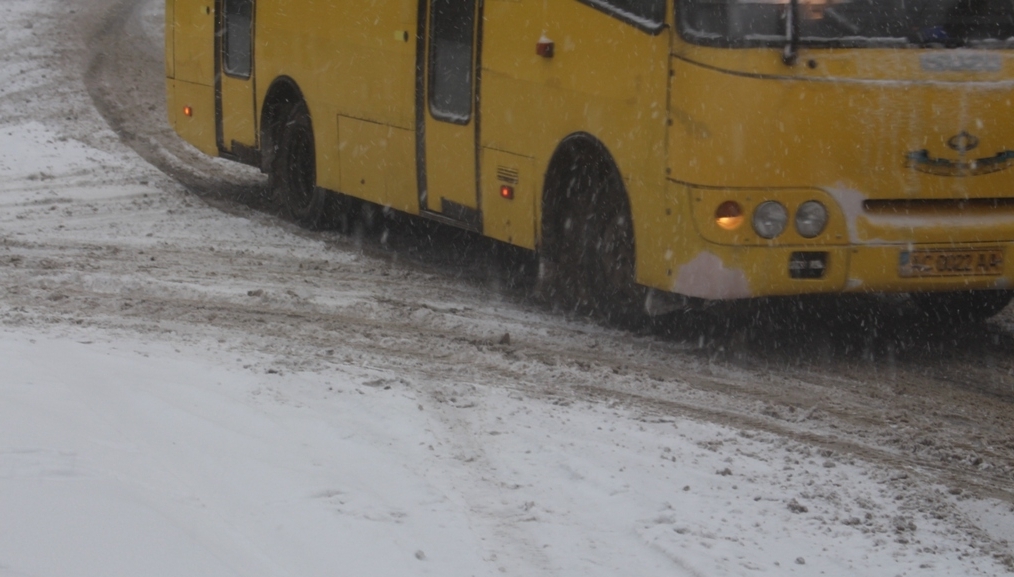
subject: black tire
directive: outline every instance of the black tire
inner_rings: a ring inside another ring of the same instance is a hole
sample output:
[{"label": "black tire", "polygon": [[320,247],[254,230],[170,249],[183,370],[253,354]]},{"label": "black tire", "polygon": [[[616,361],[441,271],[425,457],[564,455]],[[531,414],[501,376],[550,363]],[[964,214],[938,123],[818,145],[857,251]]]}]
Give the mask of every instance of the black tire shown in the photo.
[{"label": "black tire", "polygon": [[931,320],[948,324],[980,323],[1004,310],[1014,297],[1014,291],[963,291],[961,292],[924,293],[914,293],[910,296],[914,302]]},{"label": "black tire", "polygon": [[587,203],[578,198],[578,191],[588,187],[588,175],[581,173],[575,173],[560,197],[556,199],[548,235],[553,239],[547,249],[547,257],[551,264],[551,297],[554,304],[567,311],[582,314],[589,314],[593,311],[594,303],[591,287],[587,281],[586,266],[587,260],[586,253],[591,237],[590,215]]},{"label": "black tire", "polygon": [[320,224],[327,194],[316,186],[315,143],[311,119],[305,104],[299,103],[291,107],[279,129],[278,146],[272,165],[272,186],[287,214],[300,225],[309,228],[315,228]]},{"label": "black tire", "polygon": [[554,266],[553,292],[557,303],[577,313],[595,315],[620,326],[640,325],[646,318],[644,307],[646,290],[635,283],[635,239],[628,201],[618,172],[612,164],[592,156],[578,156],[569,175],[560,180],[561,185],[549,225],[554,228],[549,233],[551,239],[550,258]]},{"label": "black tire", "polygon": [[645,308],[646,290],[635,282],[635,240],[632,220],[625,196],[621,191],[619,196],[610,196],[603,199],[602,212],[597,215],[597,242],[591,255],[593,260],[591,268],[593,277],[592,284],[596,300],[596,310],[610,321],[625,325],[636,325],[644,321],[646,316]]}]

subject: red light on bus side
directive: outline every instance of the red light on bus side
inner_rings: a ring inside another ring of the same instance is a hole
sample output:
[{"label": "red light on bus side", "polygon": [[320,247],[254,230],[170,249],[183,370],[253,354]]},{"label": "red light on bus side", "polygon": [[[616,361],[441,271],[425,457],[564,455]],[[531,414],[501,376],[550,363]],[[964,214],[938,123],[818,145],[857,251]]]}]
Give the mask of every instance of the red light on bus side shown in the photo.
[{"label": "red light on bus side", "polygon": [[538,40],[536,47],[536,54],[541,57],[549,59],[554,57],[555,53],[555,43],[550,39],[544,35]]},{"label": "red light on bus side", "polygon": [[188,117],[192,117],[193,115],[193,111],[192,107],[188,106],[184,106],[183,111],[184,115]]},{"label": "red light on bus side", "polygon": [[514,199],[514,187],[507,185],[502,185],[500,188],[500,196],[505,199],[510,200]]}]

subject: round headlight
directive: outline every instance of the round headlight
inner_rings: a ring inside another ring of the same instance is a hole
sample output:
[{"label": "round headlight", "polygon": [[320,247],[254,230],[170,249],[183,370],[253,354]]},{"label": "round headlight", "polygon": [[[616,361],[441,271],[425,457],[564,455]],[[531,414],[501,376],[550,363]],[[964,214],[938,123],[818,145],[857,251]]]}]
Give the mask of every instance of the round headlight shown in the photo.
[{"label": "round headlight", "polygon": [[828,220],[828,214],[826,209],[820,202],[814,201],[807,201],[800,206],[796,213],[795,220],[796,229],[803,238],[814,238],[823,232]]},{"label": "round headlight", "polygon": [[752,221],[753,227],[756,233],[761,237],[767,239],[772,239],[783,233],[786,227],[788,220],[788,214],[786,208],[780,203],[773,201],[768,201],[759,205],[755,210]]}]

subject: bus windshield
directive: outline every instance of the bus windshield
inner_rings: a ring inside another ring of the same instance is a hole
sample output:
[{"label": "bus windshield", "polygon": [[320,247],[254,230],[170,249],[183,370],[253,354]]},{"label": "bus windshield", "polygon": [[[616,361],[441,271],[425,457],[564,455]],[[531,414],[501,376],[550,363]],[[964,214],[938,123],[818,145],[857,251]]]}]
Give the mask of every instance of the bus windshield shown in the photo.
[{"label": "bus windshield", "polygon": [[[799,0],[795,5],[798,40],[801,44],[843,46],[986,47],[1014,47],[1014,0]],[[685,39],[696,44],[742,47],[773,46],[783,42],[791,34],[788,16],[794,5],[790,0],[682,0],[678,5],[680,28]]]}]

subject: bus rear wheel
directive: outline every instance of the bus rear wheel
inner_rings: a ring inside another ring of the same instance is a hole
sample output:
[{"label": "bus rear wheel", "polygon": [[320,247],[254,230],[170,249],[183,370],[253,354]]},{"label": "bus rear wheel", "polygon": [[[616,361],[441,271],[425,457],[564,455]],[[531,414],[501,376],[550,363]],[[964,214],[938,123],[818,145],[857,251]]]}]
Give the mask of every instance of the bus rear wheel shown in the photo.
[{"label": "bus rear wheel", "polygon": [[311,119],[305,104],[299,103],[291,108],[280,128],[277,149],[272,168],[273,188],[288,215],[303,227],[314,228],[319,224],[324,207],[326,193],[316,186],[315,143]]},{"label": "bus rear wheel", "polygon": [[1001,291],[971,291],[932,293],[912,293],[911,297],[915,304],[929,317],[933,320],[948,324],[979,323],[998,314],[1006,308],[1014,297],[1014,291]]}]

